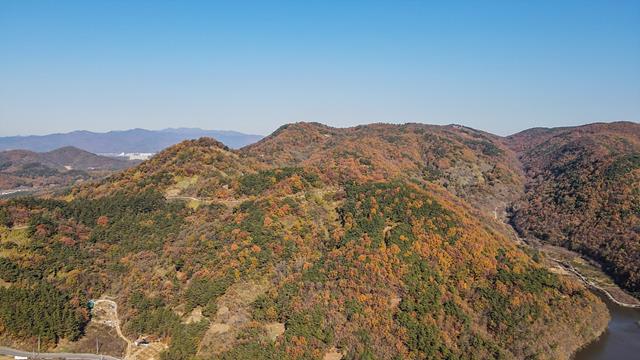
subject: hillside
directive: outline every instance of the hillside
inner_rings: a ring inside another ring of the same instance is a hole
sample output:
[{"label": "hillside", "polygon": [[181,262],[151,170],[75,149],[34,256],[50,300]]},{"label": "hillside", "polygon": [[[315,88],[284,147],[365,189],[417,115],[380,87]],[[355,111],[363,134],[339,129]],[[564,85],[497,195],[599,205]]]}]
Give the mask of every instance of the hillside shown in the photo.
[{"label": "hillside", "polygon": [[606,271],[613,275],[618,282],[633,292],[640,293],[640,124],[622,122],[609,124],[595,124],[572,128],[534,129],[508,137],[508,144],[519,153],[527,179],[525,197],[514,205],[513,222],[517,229],[526,236],[534,236],[546,242],[567,247],[587,255],[603,264]]},{"label": "hillside", "polygon": [[232,183],[236,182],[243,175],[254,172],[258,169],[265,167],[252,160],[241,160],[238,154],[220,142],[210,138],[203,138],[195,140],[188,140],[168,148],[138,166],[114,175],[101,183],[75,189],[82,196],[93,196],[125,189],[134,192],[150,189],[158,191],[170,198],[181,197],[215,198],[219,199],[226,198],[233,195]]},{"label": "hillside", "polygon": [[[108,295],[117,301],[125,334],[132,340],[142,335],[168,347],[161,359],[322,359],[326,354],[351,359],[405,359],[519,358],[566,359],[579,347],[602,333],[608,319],[605,306],[577,280],[548,271],[541,255],[516,246],[492,211],[516,199],[523,182],[514,153],[497,137],[467,128],[418,125],[374,125],[343,129],[303,123],[289,125],[253,146],[234,151],[211,139],[192,140],[170,147],[144,163],[91,185],[77,186],[62,199],[24,198],[1,202],[0,277],[4,286],[0,300],[0,342],[21,343],[40,335],[48,346],[79,338],[91,344],[93,330],[82,331],[91,317],[85,305],[88,300]],[[29,326],[34,321],[44,324],[38,327]]]},{"label": "hillside", "polygon": [[11,189],[19,187],[26,187],[31,188],[36,187],[69,185],[79,180],[87,180],[135,165],[137,162],[101,156],[73,147],[65,147],[42,153],[25,150],[9,150],[0,152],[0,189]]},{"label": "hillside", "polygon": [[68,133],[43,135],[39,136],[16,136],[0,137],[0,150],[23,149],[40,152],[44,152],[67,146],[73,146],[94,153],[102,154],[111,153],[154,153],[185,140],[203,137],[212,137],[232,148],[239,148],[259,140],[263,137],[231,131],[205,130],[194,128],[173,128],[161,130],[134,129],[119,131],[112,131],[105,133],[99,133],[87,131],[76,131]]},{"label": "hillside", "polygon": [[502,144],[502,140],[497,136],[457,125],[441,126],[418,124],[392,125],[388,124],[375,124],[342,129],[328,127],[317,123],[298,123],[284,126],[270,136],[239,151],[246,158],[256,158],[272,166],[301,166],[314,168],[326,181],[338,183],[350,180],[360,181],[381,181],[398,178],[434,182],[444,187],[449,191],[491,214],[495,212],[502,218],[503,209],[518,197],[524,182],[515,154]]}]

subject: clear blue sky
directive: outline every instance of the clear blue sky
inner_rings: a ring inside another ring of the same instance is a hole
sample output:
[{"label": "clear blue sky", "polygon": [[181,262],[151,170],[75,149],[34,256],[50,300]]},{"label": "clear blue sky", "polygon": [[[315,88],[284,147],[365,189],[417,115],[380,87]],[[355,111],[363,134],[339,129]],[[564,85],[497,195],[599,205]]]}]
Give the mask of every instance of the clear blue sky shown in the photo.
[{"label": "clear blue sky", "polygon": [[83,129],[98,131],[132,128],[199,127],[267,134],[282,124],[297,121],[316,121],[335,126],[377,122],[459,123],[504,135],[530,127],[572,125],[599,121],[640,120],[640,0],[572,1],[299,1],[127,1],[0,0],[0,135],[39,134]]}]

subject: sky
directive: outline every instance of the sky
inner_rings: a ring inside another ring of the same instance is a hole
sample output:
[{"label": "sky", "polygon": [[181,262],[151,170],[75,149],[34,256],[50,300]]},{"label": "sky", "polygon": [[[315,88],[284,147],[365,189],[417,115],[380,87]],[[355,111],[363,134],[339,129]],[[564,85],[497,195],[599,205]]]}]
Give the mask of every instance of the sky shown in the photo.
[{"label": "sky", "polygon": [[404,123],[461,124],[503,135],[538,126],[564,126],[615,120],[640,121],[640,0],[570,1],[403,1],[331,1],[224,1],[112,0],[106,1],[27,0],[0,0],[0,136],[38,134],[82,130],[103,131],[136,128],[196,127],[268,134],[286,122],[313,121],[340,127],[377,122]]}]

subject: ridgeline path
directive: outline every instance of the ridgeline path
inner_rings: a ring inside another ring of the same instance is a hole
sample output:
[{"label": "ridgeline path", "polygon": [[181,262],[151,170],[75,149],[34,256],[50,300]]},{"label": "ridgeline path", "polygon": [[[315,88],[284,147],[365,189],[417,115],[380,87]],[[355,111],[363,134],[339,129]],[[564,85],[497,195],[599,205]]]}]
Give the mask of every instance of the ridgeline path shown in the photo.
[{"label": "ridgeline path", "polygon": [[[205,197],[198,197],[178,195],[165,195],[165,200],[179,200],[192,201],[206,203],[219,203],[231,208],[235,207],[246,201],[247,201],[257,198],[254,196],[243,196],[236,198],[227,198]],[[331,186],[308,190],[302,190],[292,194],[283,195],[276,197],[281,199],[288,198],[292,198],[296,199],[303,198],[310,195],[319,196],[323,196],[329,193],[335,192],[339,190],[339,188]]]}]

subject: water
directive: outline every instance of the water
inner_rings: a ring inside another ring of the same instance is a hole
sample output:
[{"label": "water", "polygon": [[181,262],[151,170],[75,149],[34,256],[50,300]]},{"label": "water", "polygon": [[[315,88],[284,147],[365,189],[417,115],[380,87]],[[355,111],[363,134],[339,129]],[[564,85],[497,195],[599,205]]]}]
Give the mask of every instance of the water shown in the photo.
[{"label": "water", "polygon": [[633,309],[620,306],[612,302],[604,296],[598,293],[600,297],[606,304],[609,310],[611,317],[607,330],[600,338],[583,349],[576,354],[575,360],[597,360],[608,359],[615,360],[640,359],[640,309]]}]

